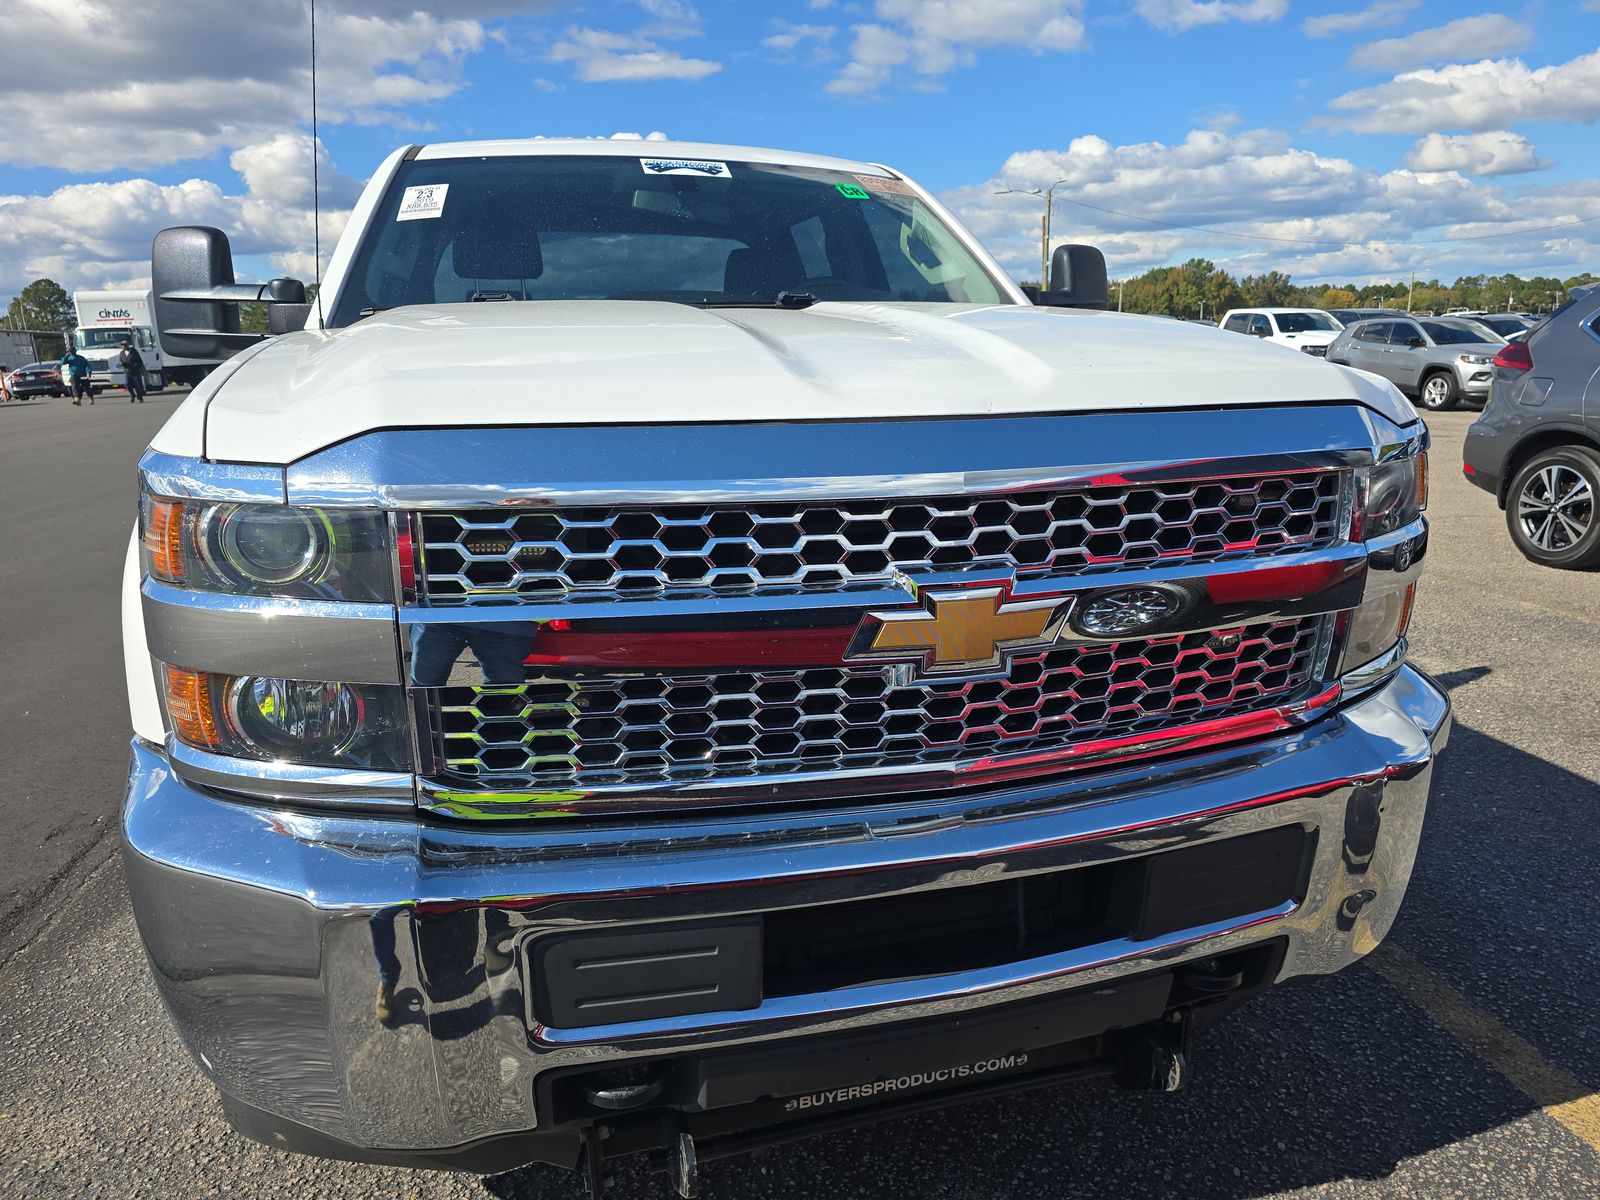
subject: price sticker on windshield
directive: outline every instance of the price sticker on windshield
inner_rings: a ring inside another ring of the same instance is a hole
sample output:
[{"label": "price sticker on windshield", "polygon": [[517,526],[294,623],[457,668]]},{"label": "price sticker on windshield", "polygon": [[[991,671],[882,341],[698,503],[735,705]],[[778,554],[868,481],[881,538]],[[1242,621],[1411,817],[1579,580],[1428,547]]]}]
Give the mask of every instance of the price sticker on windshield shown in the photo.
[{"label": "price sticker on windshield", "polygon": [[448,190],[448,184],[406,186],[395,220],[400,221],[439,217],[442,213]]},{"label": "price sticker on windshield", "polygon": [[870,192],[882,195],[891,195],[914,196],[916,192],[902,180],[881,176],[859,174],[855,177],[861,187]]}]

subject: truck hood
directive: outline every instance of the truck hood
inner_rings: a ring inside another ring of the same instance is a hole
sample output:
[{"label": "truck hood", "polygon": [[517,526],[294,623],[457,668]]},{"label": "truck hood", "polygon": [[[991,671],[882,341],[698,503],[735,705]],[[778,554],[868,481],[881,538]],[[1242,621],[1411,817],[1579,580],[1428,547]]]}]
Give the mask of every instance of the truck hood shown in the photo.
[{"label": "truck hood", "polygon": [[1360,401],[1402,425],[1417,417],[1394,387],[1278,345],[1165,319],[1090,311],[1037,308],[824,303],[802,310],[700,307],[645,301],[548,301],[411,307],[378,314],[342,330],[288,335],[250,355],[212,393],[205,416],[205,455],[216,460],[284,464],[356,435],[383,428],[680,423],[958,416],[1326,401]]}]

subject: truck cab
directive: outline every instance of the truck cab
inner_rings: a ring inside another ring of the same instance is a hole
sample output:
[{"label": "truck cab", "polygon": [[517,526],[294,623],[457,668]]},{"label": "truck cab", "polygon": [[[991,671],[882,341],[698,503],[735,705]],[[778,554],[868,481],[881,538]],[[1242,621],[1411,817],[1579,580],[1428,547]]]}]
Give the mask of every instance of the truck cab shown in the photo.
[{"label": "truck cab", "polygon": [[[843,158],[726,145],[529,140],[405,147],[381,164],[356,206],[314,302],[292,281],[239,285],[221,231],[192,227],[158,234],[151,268],[168,351],[231,357],[173,413],[140,462],[141,502],[122,585],[133,758],[121,822],[126,879],[156,987],[237,1129],[287,1150],[484,1172],[536,1160],[578,1169],[597,1198],[618,1155],[647,1154],[688,1197],[701,1159],[976,1095],[1094,1076],[1158,1092],[1180,1089],[1221,1017],[1270,986],[1343,970],[1382,942],[1404,898],[1450,713],[1446,694],[1408,661],[1406,633],[1427,546],[1427,427],[1389,382],[1212,329],[1106,312],[1105,260],[1089,247],[1057,247],[1047,288],[1032,300],[934,197],[898,170]],[[236,304],[267,299],[274,338],[240,332]]]}]

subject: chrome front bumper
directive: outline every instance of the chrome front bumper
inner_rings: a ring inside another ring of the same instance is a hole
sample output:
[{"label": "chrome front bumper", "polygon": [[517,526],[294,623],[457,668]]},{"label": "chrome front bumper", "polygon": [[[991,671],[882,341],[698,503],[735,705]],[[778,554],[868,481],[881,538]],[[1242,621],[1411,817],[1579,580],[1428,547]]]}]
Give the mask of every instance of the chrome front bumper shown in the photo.
[{"label": "chrome front bumper", "polygon": [[[186,1044],[211,1080],[233,1100],[351,1145],[402,1151],[446,1148],[535,1128],[534,1078],[551,1069],[734,1046],[792,1046],[794,1038],[963,1012],[1092,985],[1277,939],[1286,947],[1279,979],[1337,971],[1372,950],[1388,932],[1411,876],[1434,758],[1449,732],[1449,701],[1424,675],[1408,667],[1322,721],[1274,739],[1175,761],[985,793],[784,815],[722,817],[576,830],[551,826],[488,830],[397,817],[274,808],[212,796],[177,779],[160,751],[136,742],[123,823],[126,876],[155,979]],[[1119,860],[1294,824],[1316,835],[1303,900],[1149,941],[1118,940],[978,971],[764,1000],[757,1008],[601,1027],[554,1029],[533,1020],[527,991],[528,944],[543,934],[774,911],[832,901],[903,895]],[[385,970],[410,1003],[404,1022],[380,1022],[373,1008]]]}]

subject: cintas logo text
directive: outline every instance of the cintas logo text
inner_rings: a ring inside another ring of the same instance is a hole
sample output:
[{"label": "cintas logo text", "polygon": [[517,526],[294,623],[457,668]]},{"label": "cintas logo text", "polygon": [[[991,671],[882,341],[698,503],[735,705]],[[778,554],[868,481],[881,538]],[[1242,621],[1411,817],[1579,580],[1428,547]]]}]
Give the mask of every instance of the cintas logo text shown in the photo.
[{"label": "cintas logo text", "polygon": [[105,321],[114,320],[130,320],[132,315],[130,311],[124,308],[102,308],[97,314],[97,320]]}]

